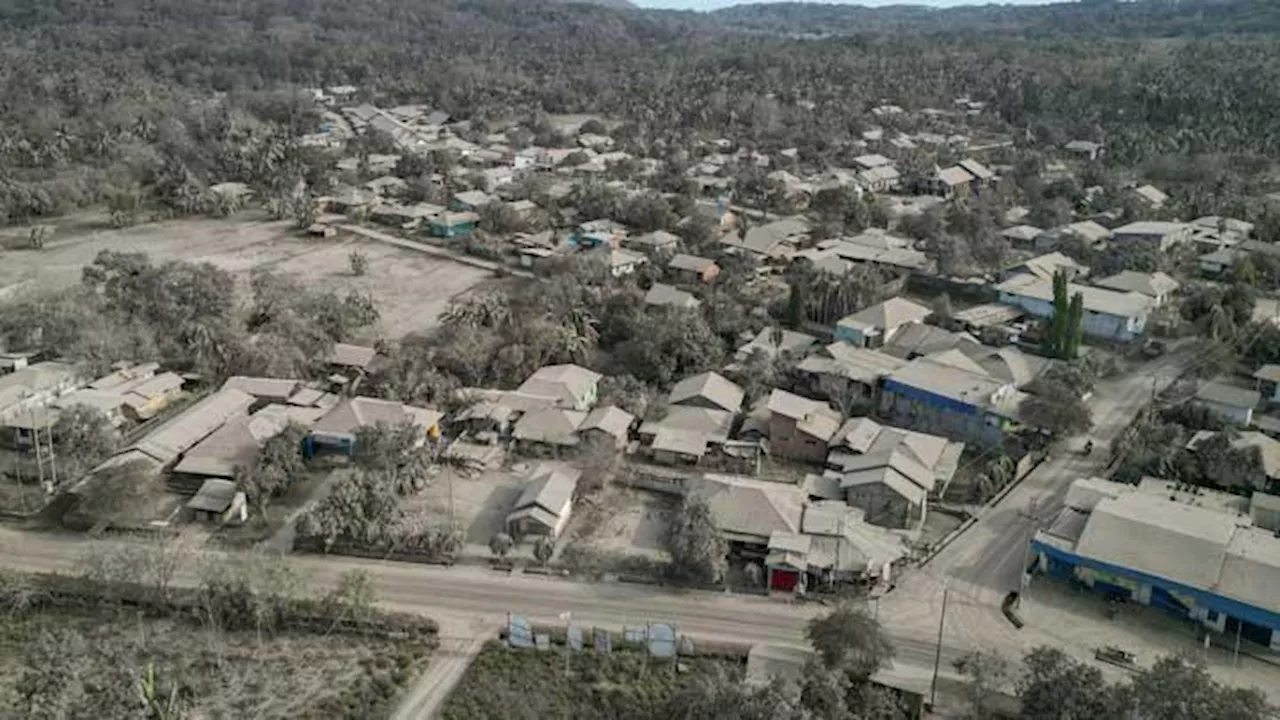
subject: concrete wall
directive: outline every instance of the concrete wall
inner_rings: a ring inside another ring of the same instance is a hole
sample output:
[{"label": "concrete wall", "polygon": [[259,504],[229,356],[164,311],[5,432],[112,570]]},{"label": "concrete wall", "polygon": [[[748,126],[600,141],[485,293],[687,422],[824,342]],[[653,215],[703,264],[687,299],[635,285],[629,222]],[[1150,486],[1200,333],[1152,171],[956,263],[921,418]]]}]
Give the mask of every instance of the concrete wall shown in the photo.
[{"label": "concrete wall", "polygon": [[1005,433],[1002,427],[987,420],[983,413],[967,414],[952,411],[944,407],[901,395],[886,387],[881,393],[879,407],[881,413],[889,419],[892,424],[969,443],[988,447],[998,445],[1004,441]]}]

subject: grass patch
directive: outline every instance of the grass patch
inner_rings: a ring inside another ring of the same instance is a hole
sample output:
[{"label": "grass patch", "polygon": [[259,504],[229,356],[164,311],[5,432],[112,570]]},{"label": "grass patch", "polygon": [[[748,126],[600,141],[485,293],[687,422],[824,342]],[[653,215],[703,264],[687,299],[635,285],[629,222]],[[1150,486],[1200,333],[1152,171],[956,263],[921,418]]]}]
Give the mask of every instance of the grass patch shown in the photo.
[{"label": "grass patch", "polygon": [[655,659],[635,650],[620,650],[608,655],[599,655],[589,650],[572,655],[570,675],[566,676],[563,648],[554,645],[552,651],[510,649],[504,642],[492,641],[485,646],[447,701],[442,716],[445,720],[577,718],[594,720],[651,717],[669,697],[700,676],[719,673],[740,677],[745,667],[741,660],[716,657],[681,658],[678,668],[672,661]]}]

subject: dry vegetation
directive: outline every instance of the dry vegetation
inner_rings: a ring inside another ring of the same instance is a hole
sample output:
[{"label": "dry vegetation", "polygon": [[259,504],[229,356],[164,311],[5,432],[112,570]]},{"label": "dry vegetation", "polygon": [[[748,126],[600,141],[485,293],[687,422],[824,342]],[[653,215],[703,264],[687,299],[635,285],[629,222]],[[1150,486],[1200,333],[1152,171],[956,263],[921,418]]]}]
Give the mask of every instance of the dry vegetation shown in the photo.
[{"label": "dry vegetation", "polygon": [[671,698],[698,678],[722,674],[733,677],[741,676],[742,661],[720,658],[681,658],[679,671],[671,662],[649,658],[642,652],[629,650],[601,656],[589,651],[573,655],[570,673],[566,677],[563,653],[512,649],[496,641],[485,647],[451,695],[441,714],[445,720],[506,719],[559,719],[652,718],[665,716],[664,708]]},{"label": "dry vegetation", "polygon": [[359,718],[385,716],[388,707],[424,656],[424,649],[404,642],[370,637],[286,633],[260,641],[253,632],[215,632],[183,619],[140,617],[136,611],[108,607],[93,611],[49,610],[18,612],[8,616],[0,629],[0,709],[0,718],[136,718],[146,716],[138,687],[152,664],[166,697],[175,687],[186,717],[219,718]]}]

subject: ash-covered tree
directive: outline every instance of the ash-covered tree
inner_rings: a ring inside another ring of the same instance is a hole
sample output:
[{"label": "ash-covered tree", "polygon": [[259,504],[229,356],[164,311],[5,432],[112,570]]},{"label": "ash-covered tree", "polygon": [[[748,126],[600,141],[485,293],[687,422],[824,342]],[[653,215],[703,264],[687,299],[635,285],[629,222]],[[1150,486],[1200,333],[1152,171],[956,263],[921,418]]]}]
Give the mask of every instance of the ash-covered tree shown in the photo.
[{"label": "ash-covered tree", "polygon": [[1017,693],[1022,705],[1022,717],[1040,720],[1121,720],[1124,716],[1124,702],[1115,689],[1107,685],[1100,670],[1080,662],[1055,648],[1041,647],[1035,649],[1024,658],[1021,676],[1017,682]]},{"label": "ash-covered tree", "polygon": [[86,472],[110,456],[119,443],[119,435],[104,413],[89,405],[77,404],[61,410],[52,428],[52,434],[60,467],[59,480],[63,483],[74,483]]},{"label": "ash-covered tree", "polygon": [[1023,425],[1044,430],[1057,437],[1070,437],[1087,431],[1093,426],[1092,413],[1077,392],[1062,382],[1049,380],[1036,383],[1032,389],[1034,392],[1023,399],[1018,408],[1019,420]]},{"label": "ash-covered tree", "polygon": [[267,440],[252,462],[235,469],[235,481],[240,490],[244,492],[247,500],[260,517],[265,517],[267,507],[271,500],[283,494],[306,470],[306,462],[301,453],[302,443],[308,432],[304,426],[291,421],[280,433]]},{"label": "ash-covered tree", "polygon": [[410,421],[393,426],[382,423],[358,428],[356,432],[353,460],[357,466],[379,473],[389,481],[397,494],[406,495],[425,486],[427,469],[430,463],[428,452],[423,446],[423,429]]},{"label": "ash-covered tree", "polygon": [[840,671],[864,680],[876,672],[893,657],[893,647],[885,636],[878,622],[868,614],[864,606],[847,602],[839,605],[827,614],[811,618],[806,627],[806,636],[826,668]]},{"label": "ash-covered tree", "polygon": [[723,577],[727,566],[728,545],[717,529],[709,506],[705,498],[695,494],[685,496],[670,525],[664,542],[671,558],[671,573],[676,580],[697,584],[709,584],[717,582]]}]

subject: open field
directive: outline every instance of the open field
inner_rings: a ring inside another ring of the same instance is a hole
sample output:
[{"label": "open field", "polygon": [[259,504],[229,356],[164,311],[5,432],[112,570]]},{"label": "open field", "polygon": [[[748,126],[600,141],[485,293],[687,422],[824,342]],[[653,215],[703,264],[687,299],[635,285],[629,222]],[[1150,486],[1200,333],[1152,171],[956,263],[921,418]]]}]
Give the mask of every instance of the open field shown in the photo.
[{"label": "open field", "polygon": [[184,717],[283,718],[385,717],[395,698],[425,656],[426,648],[407,642],[341,634],[288,633],[260,639],[250,632],[214,632],[183,620],[157,619],[107,606],[91,612],[68,610],[18,611],[7,616],[0,633],[0,718],[41,717],[93,717],[108,720],[148,716],[139,699],[138,686],[152,662],[164,697],[176,685]]},{"label": "open field", "polygon": [[[488,276],[486,270],[343,234],[325,241],[300,235],[289,221],[265,221],[260,213],[248,212],[229,219],[194,218],[155,223],[120,230],[85,227],[58,232],[42,251],[12,250],[4,252],[5,262],[0,265],[0,299],[40,289],[54,289],[78,283],[82,269],[102,250],[147,252],[155,263],[173,260],[208,262],[232,272],[244,281],[254,268],[268,268],[297,276],[314,289],[344,292],[355,290],[372,294],[383,317],[380,324],[368,331],[371,337],[398,337],[411,332],[430,329],[451,298],[478,284]],[[350,272],[348,256],[357,249],[368,258],[368,272],[358,278]]]},{"label": "open field", "polygon": [[744,667],[740,661],[717,658],[681,658],[679,671],[668,661],[653,659],[638,651],[617,651],[609,655],[598,655],[591,651],[578,652],[571,658],[569,675],[565,674],[565,658],[560,646],[551,652],[511,649],[501,642],[492,641],[481,651],[447,701],[441,716],[446,720],[557,718],[561,720],[659,717],[665,702],[675,693],[699,676],[719,672],[739,675]]}]

